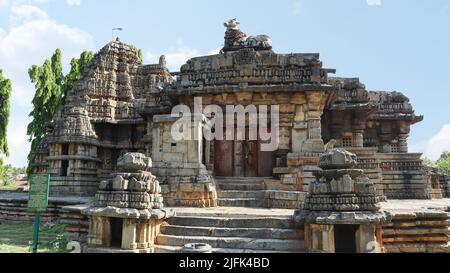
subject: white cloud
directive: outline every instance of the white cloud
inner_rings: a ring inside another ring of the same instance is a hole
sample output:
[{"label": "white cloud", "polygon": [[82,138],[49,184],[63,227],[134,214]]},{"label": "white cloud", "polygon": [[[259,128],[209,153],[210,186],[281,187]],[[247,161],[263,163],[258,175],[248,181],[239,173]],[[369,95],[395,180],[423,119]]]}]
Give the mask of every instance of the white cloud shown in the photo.
[{"label": "white cloud", "polygon": [[48,2],[50,0],[0,0],[0,7],[7,7],[15,5],[28,4],[39,4]]},{"label": "white cloud", "polygon": [[380,6],[382,4],[381,0],[366,0],[367,4],[371,6]]},{"label": "white cloud", "polygon": [[81,4],[81,0],[66,0],[66,3],[70,6],[80,6]]},{"label": "white cloud", "polygon": [[19,167],[23,167],[27,165],[27,157],[29,152],[30,146],[28,141],[27,130],[27,125],[30,121],[26,116],[22,117],[19,115],[15,115],[12,113],[10,124],[8,132],[8,143],[10,150],[10,157],[6,159],[5,163],[15,166]]},{"label": "white cloud", "polygon": [[222,47],[219,47],[207,53],[206,55],[215,55],[219,54],[222,49]]},{"label": "white cloud", "polygon": [[9,32],[0,39],[0,58],[2,61],[2,67],[6,74],[12,79],[14,86],[14,90],[12,100],[13,104],[25,105],[29,104],[33,96],[34,91],[29,81],[27,71],[30,66],[34,64],[41,64],[45,58],[49,58],[56,48],[61,48],[63,52],[64,62],[68,64],[71,58],[77,56],[80,52],[93,48],[93,41],[90,35],[78,29],[70,27],[66,25],[59,24],[54,21],[47,19],[42,19],[25,22],[24,24],[11,28]]},{"label": "white cloud", "polygon": [[28,74],[28,68],[35,64],[41,65],[46,58],[50,58],[57,47],[63,51],[63,61],[67,70],[71,58],[78,56],[83,50],[91,50],[95,47],[92,36],[81,30],[67,25],[61,24],[51,19],[46,12],[35,6],[27,5],[18,5],[19,2],[34,3],[46,1],[42,0],[28,1],[24,0],[10,1],[0,0],[2,5],[8,5],[10,16],[10,25],[7,31],[0,29],[0,67],[3,71],[5,76],[11,79],[13,87],[11,103],[11,121],[8,130],[8,138],[11,154],[10,158],[5,161],[17,166],[26,166],[26,159],[29,149],[29,145],[27,141],[26,128],[29,121],[27,115],[32,110],[31,101],[34,95],[34,87],[31,83]]},{"label": "white cloud", "polygon": [[[196,56],[199,56],[199,50],[195,49],[184,46],[180,46],[169,52],[163,53],[166,58],[167,65],[170,71],[179,71],[182,65],[183,65],[190,59]],[[151,52],[147,52],[144,56],[144,63],[158,63],[160,55],[154,54]]]},{"label": "white cloud", "polygon": [[424,153],[424,156],[433,160],[438,160],[444,151],[450,151],[450,124],[445,124],[442,128],[437,134],[432,137],[427,141],[423,141],[411,146],[410,150],[414,152],[420,152]]},{"label": "white cloud", "polygon": [[148,50],[144,55],[144,63],[158,63],[160,55],[165,55],[166,59],[167,65],[170,71],[174,72],[175,71],[179,71],[182,65],[186,64],[187,61],[192,58],[205,55],[215,55],[219,54],[219,53],[222,48],[216,48],[208,52],[200,52],[200,50],[184,45],[183,39],[180,37],[176,39],[175,46],[171,48],[166,52],[163,52],[159,54],[156,54]]},{"label": "white cloud", "polygon": [[11,14],[9,18],[11,26],[12,25],[16,25],[34,20],[38,20],[42,19],[43,20],[48,19],[48,16],[46,12],[39,8],[35,6],[29,5],[13,5],[11,8]]}]

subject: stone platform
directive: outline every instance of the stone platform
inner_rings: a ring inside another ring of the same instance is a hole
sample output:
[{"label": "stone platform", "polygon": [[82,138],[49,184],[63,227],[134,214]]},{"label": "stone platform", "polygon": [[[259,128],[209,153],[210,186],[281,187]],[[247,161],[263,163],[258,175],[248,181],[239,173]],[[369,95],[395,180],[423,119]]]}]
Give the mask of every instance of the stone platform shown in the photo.
[{"label": "stone platform", "polygon": [[[169,220],[167,224],[161,228],[161,233],[157,239],[156,252],[166,252],[170,253],[179,252],[184,244],[191,243],[206,243],[212,245],[214,253],[280,253],[305,252],[304,229],[294,225],[293,216],[295,210],[287,209],[274,209],[235,207],[217,207],[204,209],[190,208],[172,208],[177,216]],[[384,224],[382,228],[385,253],[423,253],[450,252],[449,246],[450,234],[450,219],[448,211],[450,210],[450,199],[440,199],[438,200],[390,200],[381,204],[381,210],[386,212],[392,216],[392,222]]]},{"label": "stone platform", "polygon": [[[235,207],[198,208],[172,207],[176,214],[174,218],[168,220],[166,224],[161,227],[161,233],[157,239],[156,252],[179,252],[184,244],[195,242],[203,242],[211,244],[216,252],[240,253],[289,252],[304,252],[304,228],[294,226],[293,216],[295,210],[289,209],[274,209]],[[383,225],[383,240],[386,253],[410,253],[443,252],[449,253],[450,227],[450,199],[437,199],[435,200],[391,200],[381,203],[381,210],[387,212],[392,215],[392,222]],[[67,224],[72,234],[85,236],[87,232],[87,221],[79,212],[91,202],[91,198],[67,197],[50,198],[49,221]],[[5,192],[0,194],[0,222],[25,222],[33,220],[33,215],[26,213],[27,193]]]}]

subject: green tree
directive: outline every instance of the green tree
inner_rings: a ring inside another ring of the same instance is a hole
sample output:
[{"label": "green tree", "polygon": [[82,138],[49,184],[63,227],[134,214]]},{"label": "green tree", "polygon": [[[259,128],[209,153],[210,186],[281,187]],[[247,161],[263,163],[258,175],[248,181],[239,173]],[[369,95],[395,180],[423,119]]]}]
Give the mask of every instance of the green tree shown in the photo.
[{"label": "green tree", "polygon": [[422,158],[423,165],[434,168],[438,167],[436,165],[436,162],[435,162],[430,159],[426,157],[422,157]]},{"label": "green tree", "polygon": [[50,60],[46,60],[42,66],[33,65],[28,71],[31,81],[35,86],[36,92],[32,102],[33,104],[33,111],[28,115],[33,119],[28,126],[27,131],[31,145],[31,149],[28,158],[28,164],[27,173],[31,174],[32,169],[31,167],[35,159],[34,154],[36,150],[39,146],[47,133],[47,126],[54,118],[61,104],[64,103],[64,99],[67,94],[73,87],[74,83],[80,79],[82,74],[92,61],[94,53],[86,51],[81,54],[79,58],[72,59],[70,73],[65,77],[62,70],[62,53],[60,49],[57,49]]},{"label": "green tree", "polygon": [[27,129],[27,134],[31,143],[31,150],[28,156],[29,165],[28,170],[29,174],[31,171],[31,166],[34,161],[34,152],[41,143],[47,131],[47,124],[51,122],[57,111],[61,102],[61,85],[63,82],[64,77],[62,71],[61,54],[62,56],[61,50],[57,49],[50,60],[46,60],[42,66],[33,65],[28,72],[31,82],[35,84],[36,92],[32,102],[33,106],[33,110],[29,115],[32,119],[32,120]]},{"label": "green tree", "polygon": [[450,152],[446,151],[444,152],[443,152],[440,158],[437,162],[436,164],[438,169],[442,172],[449,174],[450,174]]},{"label": "green tree", "polygon": [[142,64],[143,61],[143,53],[142,49],[135,47],[137,46],[131,45],[132,48],[137,52],[138,56],[139,59]]},{"label": "green tree", "polygon": [[4,178],[3,157],[5,156],[9,156],[9,150],[7,140],[7,130],[9,122],[10,114],[10,102],[12,87],[11,81],[3,76],[3,72],[0,68],[0,179]]},{"label": "green tree", "polygon": [[68,75],[65,76],[64,83],[62,86],[62,91],[63,99],[67,96],[68,92],[72,89],[76,81],[80,80],[82,75],[88,66],[91,64],[94,57],[94,53],[90,51],[84,51],[80,56],[80,58],[73,58],[71,61],[71,69]]}]

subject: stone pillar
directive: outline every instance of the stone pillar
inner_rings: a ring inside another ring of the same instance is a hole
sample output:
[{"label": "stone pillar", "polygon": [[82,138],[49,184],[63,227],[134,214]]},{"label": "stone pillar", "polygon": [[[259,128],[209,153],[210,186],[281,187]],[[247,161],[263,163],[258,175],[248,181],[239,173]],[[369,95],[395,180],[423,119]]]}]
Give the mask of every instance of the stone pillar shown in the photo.
[{"label": "stone pillar", "polygon": [[321,117],[323,113],[324,103],[324,98],[325,96],[323,92],[307,92],[307,102],[308,104],[306,108],[305,116],[308,128],[308,139],[304,143],[302,147],[302,152],[324,153],[324,143],[322,139],[321,130]]},{"label": "stone pillar", "polygon": [[366,126],[367,118],[369,114],[367,111],[361,111],[355,111],[353,114],[352,128],[353,138],[353,146],[355,147],[362,148],[364,145],[364,132],[366,128]]},{"label": "stone pillar", "polygon": [[307,251],[312,252],[318,252],[333,253],[335,252],[334,229],[334,225],[325,225],[309,224],[305,224],[305,239]]},{"label": "stone pillar", "polygon": [[305,111],[304,113],[305,105],[303,104],[301,105],[296,105],[294,124],[292,132],[292,152],[295,153],[300,153],[302,150],[303,143],[308,139],[308,125],[306,121]]},{"label": "stone pillar", "polygon": [[101,246],[105,245],[105,243],[103,239],[103,227],[102,218],[100,217],[92,217],[90,220],[89,230],[88,243],[89,245],[96,246]]},{"label": "stone pillar", "polygon": [[100,231],[102,235],[102,245],[108,247],[112,246],[111,245],[111,227],[110,218],[106,217],[101,217],[100,220],[101,220],[100,227],[101,225],[101,229]]},{"label": "stone pillar", "polygon": [[364,145],[364,141],[363,132],[365,131],[361,130],[353,130],[353,146],[355,147],[362,148]]},{"label": "stone pillar", "polygon": [[408,145],[407,140],[409,136],[408,134],[399,134],[399,151],[402,153],[408,153]]},{"label": "stone pillar", "polygon": [[335,248],[334,229],[334,225],[321,225],[322,235],[322,251],[328,253],[333,253],[335,252]]},{"label": "stone pillar", "polygon": [[149,244],[147,235],[148,231],[148,223],[146,222],[139,222],[137,225],[137,241],[136,239],[138,249],[145,249],[149,248]]},{"label": "stone pillar", "polygon": [[376,229],[374,224],[371,224],[367,225],[360,225],[360,226],[356,233],[356,239],[357,253],[377,253],[379,250],[379,248],[376,236]]},{"label": "stone pillar", "polygon": [[123,219],[122,243],[121,248],[123,249],[136,250],[138,246],[136,242],[136,219]]}]

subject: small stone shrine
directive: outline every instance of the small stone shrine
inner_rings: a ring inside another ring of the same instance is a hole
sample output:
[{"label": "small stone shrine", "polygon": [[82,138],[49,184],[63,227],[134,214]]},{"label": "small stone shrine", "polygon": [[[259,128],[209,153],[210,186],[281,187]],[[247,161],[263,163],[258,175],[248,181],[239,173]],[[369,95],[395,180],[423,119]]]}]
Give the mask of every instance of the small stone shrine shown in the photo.
[{"label": "small stone shrine", "polygon": [[96,195],[94,206],[83,211],[90,219],[88,246],[87,252],[104,252],[107,247],[107,252],[153,253],[154,249],[154,242],[164,221],[174,215],[173,211],[163,209],[163,198],[161,194],[161,188],[155,176],[149,171],[152,166],[152,160],[141,153],[127,153],[118,159],[117,165],[120,172],[113,174],[110,179],[100,183],[100,188]]},{"label": "small stone shrine", "polygon": [[315,172],[316,181],[311,184],[309,192],[302,209],[295,212],[295,219],[298,224],[304,225],[306,249],[311,252],[340,253],[375,253],[383,252],[381,233],[381,225],[389,220],[389,215],[381,211],[379,203],[383,197],[377,196],[375,186],[362,170],[356,169],[357,163],[357,156],[343,149],[334,149],[320,157],[319,166],[322,170]]}]

